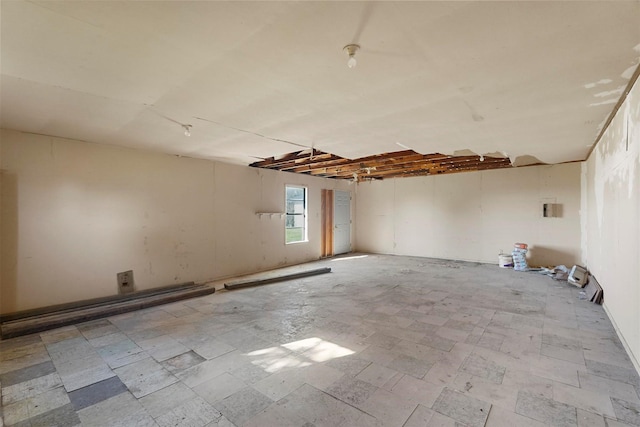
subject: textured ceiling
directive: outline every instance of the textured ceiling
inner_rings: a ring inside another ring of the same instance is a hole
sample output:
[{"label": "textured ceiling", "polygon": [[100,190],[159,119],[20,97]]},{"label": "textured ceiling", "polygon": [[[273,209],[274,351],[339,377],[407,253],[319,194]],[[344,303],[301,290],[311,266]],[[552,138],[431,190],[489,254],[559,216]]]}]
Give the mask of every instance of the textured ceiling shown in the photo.
[{"label": "textured ceiling", "polygon": [[[640,1],[586,2],[198,2],[1,1],[1,126],[7,128],[86,141],[135,147],[174,154],[246,164],[310,147],[350,159],[409,149],[422,154],[507,155],[515,164],[564,162],[584,159],[636,68],[640,58]],[[356,68],[348,69],[343,45],[360,43]],[[184,136],[181,124],[192,124],[191,137]]]}]

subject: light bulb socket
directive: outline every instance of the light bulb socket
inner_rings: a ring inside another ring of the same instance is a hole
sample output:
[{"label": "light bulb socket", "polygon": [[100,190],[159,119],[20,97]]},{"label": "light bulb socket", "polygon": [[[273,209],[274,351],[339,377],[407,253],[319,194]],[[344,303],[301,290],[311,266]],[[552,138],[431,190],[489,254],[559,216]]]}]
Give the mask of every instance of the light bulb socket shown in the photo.
[{"label": "light bulb socket", "polygon": [[186,124],[182,125],[182,126],[184,130],[184,135],[188,137],[189,136],[191,136],[191,129],[192,125]]},{"label": "light bulb socket", "polygon": [[353,68],[356,66],[357,62],[355,58],[355,53],[359,50],[360,46],[356,44],[347,44],[342,50],[346,51],[349,57],[347,64],[349,68]]},{"label": "light bulb socket", "polygon": [[345,50],[350,57],[354,56],[356,52],[360,49],[360,46],[356,44],[349,44],[345,46],[344,46],[343,50]]}]

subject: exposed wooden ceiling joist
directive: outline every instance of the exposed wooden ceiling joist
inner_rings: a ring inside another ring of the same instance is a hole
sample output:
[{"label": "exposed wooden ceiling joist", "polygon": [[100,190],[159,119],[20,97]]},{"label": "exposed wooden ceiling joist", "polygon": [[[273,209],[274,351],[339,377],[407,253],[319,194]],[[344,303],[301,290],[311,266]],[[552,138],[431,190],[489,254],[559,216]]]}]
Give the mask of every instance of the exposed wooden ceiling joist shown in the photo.
[{"label": "exposed wooden ceiling joist", "polygon": [[423,155],[411,150],[386,153],[354,159],[348,159],[318,150],[306,150],[290,153],[277,159],[273,157],[251,164],[250,166],[338,179],[353,179],[360,181],[398,177],[421,176],[513,167],[509,158],[473,156],[454,156],[437,153]]}]

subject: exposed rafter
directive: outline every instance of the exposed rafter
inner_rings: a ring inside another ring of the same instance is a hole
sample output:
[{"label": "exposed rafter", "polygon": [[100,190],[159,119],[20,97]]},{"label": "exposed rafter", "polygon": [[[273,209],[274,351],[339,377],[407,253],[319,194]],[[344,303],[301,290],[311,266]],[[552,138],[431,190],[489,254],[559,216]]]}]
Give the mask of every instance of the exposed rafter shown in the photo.
[{"label": "exposed rafter", "polygon": [[318,150],[305,150],[291,153],[278,158],[270,158],[250,164],[250,166],[338,179],[355,179],[359,181],[381,179],[395,177],[404,177],[453,173],[513,167],[509,158],[472,156],[453,156],[436,153],[423,155],[411,150],[407,150],[381,154],[355,159],[348,159]]}]

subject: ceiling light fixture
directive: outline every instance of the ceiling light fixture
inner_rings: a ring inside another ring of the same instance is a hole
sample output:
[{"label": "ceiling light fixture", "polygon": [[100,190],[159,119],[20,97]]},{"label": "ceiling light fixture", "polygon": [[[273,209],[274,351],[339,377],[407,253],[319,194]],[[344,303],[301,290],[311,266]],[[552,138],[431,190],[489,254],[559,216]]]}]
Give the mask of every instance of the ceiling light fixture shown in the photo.
[{"label": "ceiling light fixture", "polygon": [[191,136],[191,129],[192,125],[188,124],[184,124],[182,125],[181,125],[184,130],[184,135],[188,137]]},{"label": "ceiling light fixture", "polygon": [[356,44],[348,44],[342,49],[344,50],[348,53],[349,57],[347,64],[349,68],[354,68],[357,64],[355,57],[356,52],[359,50],[360,46]]}]

